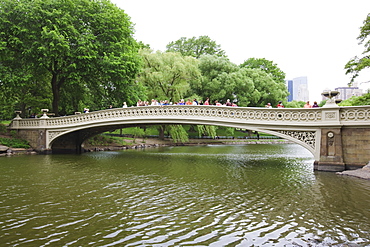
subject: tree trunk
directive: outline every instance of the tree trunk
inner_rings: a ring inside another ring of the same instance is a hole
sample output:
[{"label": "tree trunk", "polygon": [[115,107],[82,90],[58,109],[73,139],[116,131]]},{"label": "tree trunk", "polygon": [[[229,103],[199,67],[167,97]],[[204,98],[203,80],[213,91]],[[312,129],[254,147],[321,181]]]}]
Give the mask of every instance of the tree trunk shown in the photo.
[{"label": "tree trunk", "polygon": [[59,109],[60,91],[59,92],[60,87],[59,87],[57,79],[57,75],[53,73],[53,75],[51,81],[52,91],[53,95],[52,108],[52,112],[56,115],[54,116],[59,116]]},{"label": "tree trunk", "polygon": [[160,140],[164,140],[164,134],[165,126],[164,125],[160,125],[159,128],[159,138]]},{"label": "tree trunk", "polygon": [[21,115],[22,118],[29,117],[29,114],[26,108],[26,104],[22,103],[20,107],[20,111],[22,112]]}]

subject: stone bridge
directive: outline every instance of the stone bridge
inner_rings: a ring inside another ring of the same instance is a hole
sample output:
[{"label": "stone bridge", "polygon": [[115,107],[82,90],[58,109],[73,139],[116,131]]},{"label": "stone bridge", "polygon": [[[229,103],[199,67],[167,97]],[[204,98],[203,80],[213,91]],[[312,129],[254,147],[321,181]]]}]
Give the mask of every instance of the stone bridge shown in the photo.
[{"label": "stone bridge", "polygon": [[23,137],[28,140],[33,148],[40,152],[48,153],[55,152],[81,152],[81,146],[84,140],[96,134],[115,129],[136,126],[163,124],[187,124],[224,126],[251,130],[271,134],[297,143],[311,152],[315,160],[314,168],[318,170],[331,171],[339,171],[360,168],[370,162],[370,106],[346,107],[340,107],[335,104],[328,104],[321,108],[304,109],[294,108],[267,108],[212,106],[157,106],[118,108],[68,116],[48,118],[46,114],[40,118],[23,119],[18,116],[13,120],[9,128],[16,131]]}]

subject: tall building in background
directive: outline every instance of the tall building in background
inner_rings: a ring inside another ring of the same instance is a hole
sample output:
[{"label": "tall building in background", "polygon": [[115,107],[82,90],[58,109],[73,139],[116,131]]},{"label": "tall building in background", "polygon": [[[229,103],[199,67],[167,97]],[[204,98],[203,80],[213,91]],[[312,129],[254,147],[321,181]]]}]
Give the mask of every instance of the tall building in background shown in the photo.
[{"label": "tall building in background", "polygon": [[336,98],[344,100],[351,98],[353,96],[359,96],[363,95],[363,90],[358,88],[357,83],[356,84],[355,82],[353,87],[341,87],[335,88],[335,91],[337,91],[340,93]]},{"label": "tall building in background", "polygon": [[305,76],[301,77],[298,77],[291,80],[286,80],[288,91],[290,94],[288,97],[288,102],[290,102],[294,100],[297,101],[303,101],[305,102],[309,100],[309,95],[308,88],[307,77]]},{"label": "tall building in background", "polygon": [[287,98],[288,98],[287,101],[289,102],[293,101],[293,80],[286,80],[288,90],[289,94]]}]

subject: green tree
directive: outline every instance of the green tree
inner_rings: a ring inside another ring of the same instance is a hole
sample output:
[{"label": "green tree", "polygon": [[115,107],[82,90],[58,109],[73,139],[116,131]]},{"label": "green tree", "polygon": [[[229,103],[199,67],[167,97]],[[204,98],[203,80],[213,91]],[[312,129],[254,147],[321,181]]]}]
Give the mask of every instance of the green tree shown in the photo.
[{"label": "green tree", "polygon": [[194,93],[201,96],[204,99],[209,97],[211,101],[210,103],[213,104],[215,100],[221,101],[226,100],[228,96],[227,91],[231,91],[233,90],[228,90],[224,87],[229,87],[225,81],[226,77],[230,74],[235,72],[239,70],[238,66],[229,61],[229,59],[225,57],[220,57],[213,55],[203,55],[199,60],[199,68],[201,72],[202,76],[199,80],[193,80],[191,83],[191,87]]},{"label": "green tree", "polygon": [[207,36],[201,36],[199,37],[194,37],[190,38],[182,37],[179,40],[171,42],[166,46],[168,52],[179,52],[185,56],[191,56],[198,59],[203,55],[215,55],[220,57],[224,57],[225,53],[218,44]]},{"label": "green tree", "polygon": [[215,137],[217,133],[216,132],[217,128],[218,130],[218,126],[204,125],[197,125],[198,136],[201,137],[205,135],[209,136],[213,138]]},{"label": "green tree", "polygon": [[143,129],[139,127],[135,127],[131,129],[131,133],[133,137],[133,143],[136,143],[136,138],[142,137],[146,134],[145,133],[144,129]]},{"label": "green tree", "polygon": [[353,96],[350,98],[339,103],[340,106],[357,106],[366,105],[370,105],[370,93],[367,93],[361,96]]},{"label": "green tree", "polygon": [[240,65],[241,68],[251,68],[260,69],[269,74],[271,74],[276,83],[284,83],[285,85],[285,73],[272,61],[268,60],[264,58],[250,58]]},{"label": "green tree", "polygon": [[[135,86],[134,80],[139,68],[138,44],[132,36],[133,28],[129,18],[123,11],[107,0],[20,0],[16,1],[10,0],[2,0],[0,11],[0,63],[7,68],[15,65],[11,61],[19,61],[21,65],[28,65],[33,75],[43,75],[40,81],[48,80],[51,88],[53,111],[58,115],[61,100],[69,101],[75,109],[85,94],[93,92],[95,100],[100,101],[106,98],[111,101],[130,96],[126,89],[131,86]],[[5,59],[10,56],[11,60]],[[133,90],[129,93],[138,91]]]},{"label": "green tree", "polygon": [[286,83],[276,82],[271,75],[261,69],[240,67],[232,63],[226,57],[206,56],[202,56],[199,60],[200,62],[199,66],[202,76],[201,80],[192,83],[192,88],[196,93],[204,98],[209,97],[213,103],[216,100],[220,102],[225,103],[227,99],[237,102],[239,106],[263,106],[269,103],[275,104],[280,100],[285,99],[288,94],[285,84]]},{"label": "green tree", "polygon": [[306,102],[302,101],[296,101],[294,100],[290,102],[287,102],[284,104],[285,108],[303,108]]},{"label": "green tree", "polygon": [[235,128],[230,127],[226,127],[226,131],[225,132],[226,136],[234,136],[235,130]]},{"label": "green tree", "polygon": [[142,49],[140,53],[143,60],[143,68],[136,80],[150,90],[147,91],[149,99],[166,99],[172,101],[178,101],[188,95],[190,87],[189,81],[196,80],[200,76],[200,72],[198,68],[198,61],[191,57],[182,55],[176,52],[165,52],[165,53],[158,51],[154,53],[147,49]]},{"label": "green tree", "polygon": [[[31,115],[33,113],[38,114],[42,108],[48,108],[51,104],[51,98],[47,96],[50,95],[50,87],[42,81],[37,80],[32,74],[27,65],[20,66],[20,64],[15,61],[16,65],[9,67],[5,67],[0,64],[0,115],[0,119],[11,119],[14,115],[14,110],[21,110],[22,112],[21,116],[23,117]],[[37,78],[42,78],[42,76],[38,74]]]},{"label": "green tree", "polygon": [[169,125],[168,128],[169,135],[171,136],[172,140],[176,143],[180,142],[183,143],[189,141],[188,134],[185,130],[182,125]]},{"label": "green tree", "polygon": [[249,92],[244,97],[249,101],[248,105],[251,106],[264,107],[267,103],[271,103],[272,105],[276,105],[280,101],[284,101],[289,94],[286,87],[284,83],[277,82],[267,73],[259,69],[242,68],[241,70],[245,77],[250,79],[253,83],[254,87],[253,91]]},{"label": "green tree", "polygon": [[[138,76],[137,81],[150,90],[147,91],[149,99],[166,99],[173,102],[178,101],[183,98],[188,94],[190,86],[188,81],[195,80],[200,76],[200,72],[198,68],[198,61],[192,57],[184,56],[180,53],[176,52],[165,52],[165,53],[158,51],[154,53],[148,49],[142,49],[140,52],[143,62],[143,68]],[[188,135],[181,125],[162,125],[158,127],[160,139],[164,139],[164,132],[167,130],[171,136],[174,142],[182,142],[187,141]]]},{"label": "green tree", "polygon": [[359,44],[364,46],[365,50],[363,51],[361,56],[356,56],[349,61],[345,66],[346,72],[346,74],[351,74],[352,76],[350,81],[348,84],[350,87],[354,81],[355,78],[358,77],[360,72],[365,69],[370,68],[370,42],[369,38],[370,32],[370,14],[368,14],[366,19],[364,20],[363,25],[360,29],[360,34],[357,38],[358,41],[359,39]]}]

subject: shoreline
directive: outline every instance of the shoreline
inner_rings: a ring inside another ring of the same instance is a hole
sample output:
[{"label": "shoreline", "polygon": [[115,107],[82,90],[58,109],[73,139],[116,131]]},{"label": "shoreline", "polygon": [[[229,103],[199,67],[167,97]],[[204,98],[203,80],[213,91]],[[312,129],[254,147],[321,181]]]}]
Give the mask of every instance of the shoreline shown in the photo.
[{"label": "shoreline", "polygon": [[151,139],[145,139],[145,141],[138,143],[132,143],[132,145],[114,146],[86,146],[82,148],[87,152],[104,151],[122,150],[131,149],[148,148],[170,146],[185,146],[208,145],[238,145],[259,144],[288,144],[293,142],[287,140],[281,139],[264,139],[260,140],[254,139],[248,139],[241,141],[242,140],[226,139],[191,139],[185,143],[175,143],[168,139],[167,140]]},{"label": "shoreline", "polygon": [[[148,138],[144,140],[123,145],[100,145],[88,146],[86,145],[82,147],[84,151],[82,152],[89,152],[110,151],[119,150],[134,149],[151,148],[169,146],[184,146],[207,145],[237,145],[260,144],[280,144],[294,143],[287,140],[281,139],[245,139],[241,140],[229,139],[191,139],[185,143],[175,143],[168,139],[162,140],[155,138]],[[26,154],[29,155],[35,155],[40,153],[31,148],[27,149],[23,148],[14,148],[2,145],[0,145],[0,157],[18,155]]]},{"label": "shoreline", "polygon": [[368,180],[370,180],[370,161],[367,165],[359,169],[353,170],[348,170],[335,173],[338,175],[349,176],[363,179]]}]

